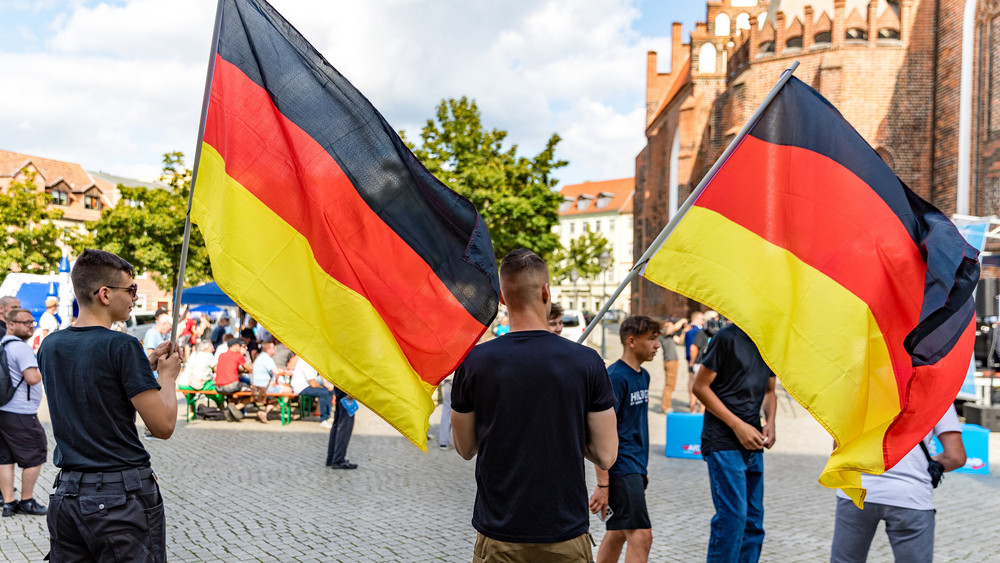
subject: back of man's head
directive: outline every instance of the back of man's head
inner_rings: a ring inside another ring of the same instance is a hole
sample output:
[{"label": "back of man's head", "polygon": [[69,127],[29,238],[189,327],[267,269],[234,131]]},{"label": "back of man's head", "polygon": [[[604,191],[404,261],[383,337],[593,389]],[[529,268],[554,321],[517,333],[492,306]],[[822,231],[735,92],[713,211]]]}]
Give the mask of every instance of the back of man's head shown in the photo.
[{"label": "back of man's head", "polygon": [[533,252],[526,249],[517,249],[507,254],[501,262],[499,272],[501,292],[505,303],[509,309],[519,309],[542,302],[542,287],[549,282],[549,274],[547,266],[543,259]]},{"label": "back of man's head", "polygon": [[20,303],[18,298],[13,296],[4,296],[0,298],[0,312],[5,312],[12,308],[18,307]]},{"label": "back of man's head", "polygon": [[621,341],[624,345],[627,341],[628,337],[632,336],[637,338],[652,335],[659,335],[661,331],[660,324],[646,316],[637,315],[627,317],[621,325],[619,331]]},{"label": "back of man's head", "polygon": [[129,262],[112,253],[95,249],[85,249],[77,259],[72,270],[71,275],[74,291],[78,301],[81,305],[89,305],[94,303],[95,292],[103,286],[118,286],[121,282],[121,276],[122,272],[134,277],[134,268]]}]

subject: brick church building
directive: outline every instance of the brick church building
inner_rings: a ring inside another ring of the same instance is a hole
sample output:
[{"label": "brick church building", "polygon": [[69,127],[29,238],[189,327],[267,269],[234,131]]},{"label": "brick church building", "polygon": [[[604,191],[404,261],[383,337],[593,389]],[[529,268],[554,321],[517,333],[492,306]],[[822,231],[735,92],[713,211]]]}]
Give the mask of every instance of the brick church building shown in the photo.
[{"label": "brick church building", "polygon": [[[636,158],[634,213],[634,259],[638,259],[737,134],[785,69],[797,59],[801,64],[794,74],[829,99],[910,188],[947,214],[1000,215],[1000,0],[783,0],[773,19],[767,17],[768,0],[709,0],[706,21],[696,25],[687,44],[682,44],[682,24],[673,24],[669,72],[660,72],[657,52],[647,54],[646,145]],[[639,278],[632,285],[632,310],[659,316],[683,316],[700,305]],[[963,91],[963,50],[968,59]],[[967,134],[965,147],[960,147],[960,133]],[[960,120],[962,110],[972,113]]]}]

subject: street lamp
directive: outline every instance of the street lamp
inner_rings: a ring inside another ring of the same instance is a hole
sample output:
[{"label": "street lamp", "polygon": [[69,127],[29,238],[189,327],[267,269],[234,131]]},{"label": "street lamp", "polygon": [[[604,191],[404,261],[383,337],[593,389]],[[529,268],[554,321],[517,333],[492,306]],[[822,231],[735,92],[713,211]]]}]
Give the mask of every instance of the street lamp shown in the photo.
[{"label": "street lamp", "polygon": [[569,276],[573,284],[574,294],[573,302],[574,306],[571,308],[578,309],[577,304],[578,299],[578,295],[576,283],[579,277],[579,273],[575,267],[569,272]]},{"label": "street lamp", "polygon": [[[607,299],[606,290],[606,279],[607,281],[606,271],[611,263],[611,255],[605,250],[599,255],[598,259],[602,274],[602,303]],[[606,330],[605,321],[602,317],[601,322],[602,333],[601,348],[601,355],[602,359],[605,358],[605,348]]]}]

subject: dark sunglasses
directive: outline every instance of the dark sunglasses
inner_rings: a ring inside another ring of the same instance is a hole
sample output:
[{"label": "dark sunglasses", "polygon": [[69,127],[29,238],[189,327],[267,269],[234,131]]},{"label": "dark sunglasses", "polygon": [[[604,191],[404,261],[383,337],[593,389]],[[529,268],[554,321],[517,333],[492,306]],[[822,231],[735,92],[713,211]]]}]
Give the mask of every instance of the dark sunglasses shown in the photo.
[{"label": "dark sunglasses", "polygon": [[[109,286],[101,286],[106,287],[110,289],[117,289],[128,290],[132,298],[136,297],[138,288],[137,284],[134,283],[129,286],[125,287]],[[96,295],[99,294],[101,287],[92,294]]]}]

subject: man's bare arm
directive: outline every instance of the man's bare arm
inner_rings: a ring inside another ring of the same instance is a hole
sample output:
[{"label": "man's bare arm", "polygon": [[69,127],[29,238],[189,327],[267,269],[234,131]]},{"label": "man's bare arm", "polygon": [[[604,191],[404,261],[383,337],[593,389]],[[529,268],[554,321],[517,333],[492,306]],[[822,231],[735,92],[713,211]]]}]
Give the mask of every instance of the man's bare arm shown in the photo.
[{"label": "man's bare arm", "polygon": [[452,410],[450,422],[455,449],[463,459],[470,460],[478,453],[478,439],[476,433],[476,425],[475,412],[466,413],[462,413]]},{"label": "man's bare arm", "polygon": [[764,442],[764,447],[769,449],[774,445],[776,438],[776,413],[777,401],[775,391],[776,377],[770,377],[762,406],[765,418],[765,424],[763,428]]},{"label": "man's bare arm", "polygon": [[945,432],[937,436],[943,447],[943,452],[932,457],[943,466],[945,471],[951,471],[965,465],[966,459],[966,454],[960,432]]},{"label": "man's bare arm", "polygon": [[705,407],[714,415],[733,430],[743,447],[749,450],[756,450],[762,448],[764,444],[764,435],[754,427],[733,414],[710,387],[717,374],[703,365],[695,375],[692,391]]},{"label": "man's bare arm", "polygon": [[608,470],[616,462],[618,448],[617,420],[613,407],[599,412],[588,412],[587,417],[587,429],[585,453],[585,457],[601,469]]},{"label": "man's bare arm", "polygon": [[176,396],[176,379],[179,373],[181,364],[179,354],[175,352],[167,354],[162,353],[161,348],[171,346],[168,341],[156,349],[153,356],[156,362],[156,370],[159,377],[158,381],[161,386],[160,390],[151,389],[140,393],[131,399],[133,405],[147,427],[155,438],[166,439],[171,436],[175,428],[177,416],[178,404]]},{"label": "man's bare arm", "polygon": [[22,376],[25,382],[29,385],[35,385],[39,383],[42,379],[38,368],[26,368],[22,374]]}]

